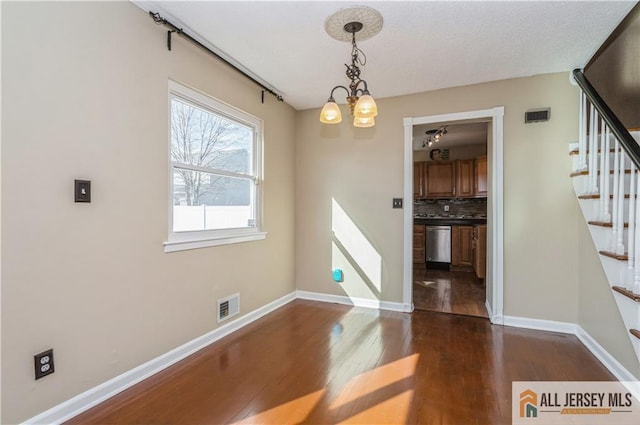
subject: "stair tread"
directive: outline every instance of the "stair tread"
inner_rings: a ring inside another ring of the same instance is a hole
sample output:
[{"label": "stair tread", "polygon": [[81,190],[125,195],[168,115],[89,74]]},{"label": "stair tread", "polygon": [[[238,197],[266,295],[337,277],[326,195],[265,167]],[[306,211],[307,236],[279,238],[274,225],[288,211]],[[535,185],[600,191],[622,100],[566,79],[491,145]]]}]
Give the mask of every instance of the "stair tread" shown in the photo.
[{"label": "stair tread", "polygon": [[616,259],[622,261],[627,261],[628,257],[627,253],[620,255],[613,252],[607,251],[601,250],[603,251],[599,251],[599,254],[605,256]]},{"label": "stair tread", "polygon": [[633,293],[633,292],[628,290],[625,288],[618,286],[612,286],[612,289],[617,292],[631,299],[636,302],[640,302],[640,294]]},{"label": "stair tread", "polygon": [[[588,221],[588,224],[596,226],[611,228],[613,226],[612,222],[608,222],[593,220]],[[625,222],[624,225],[625,228],[627,228],[629,224],[630,223]]]},{"label": "stair tread", "polygon": [[630,333],[636,337],[640,339],[640,330],[634,329],[630,329]]},{"label": "stair tread", "polygon": [[[578,150],[577,148],[570,151],[569,152],[569,156],[578,155],[579,153],[579,148]],[[609,152],[611,153],[615,153],[615,148],[610,148]],[[601,149],[598,149],[598,153],[601,153]],[[589,150],[587,150],[587,155],[589,154]]]},{"label": "stair tread", "polygon": [[[600,199],[601,195],[599,194],[586,194],[584,195],[580,195],[579,194],[578,199]],[[625,199],[629,199],[630,197],[630,195],[629,194],[625,194],[624,197]],[[608,198],[613,199],[613,195],[611,193]],[[637,195],[634,196],[637,198]]]},{"label": "stair tread", "polygon": [[[574,177],[578,176],[589,175],[589,171],[587,170],[584,170],[580,171],[572,171],[574,172],[570,173],[570,177]],[[629,169],[625,169],[624,172],[625,170],[624,174],[631,174],[631,170]],[[610,175],[613,175],[615,170],[610,170]],[[598,171],[598,175],[600,175],[600,171]],[[638,172],[636,169],[636,173]]]}]

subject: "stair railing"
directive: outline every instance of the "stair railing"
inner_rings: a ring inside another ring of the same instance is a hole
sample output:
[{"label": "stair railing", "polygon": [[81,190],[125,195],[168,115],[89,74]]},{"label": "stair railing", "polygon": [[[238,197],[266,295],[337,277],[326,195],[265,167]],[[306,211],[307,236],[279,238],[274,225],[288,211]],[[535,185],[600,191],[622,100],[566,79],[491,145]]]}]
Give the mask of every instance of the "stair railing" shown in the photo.
[{"label": "stair railing", "polygon": [[[574,80],[581,89],[580,102],[578,153],[577,171],[588,173],[585,180],[584,195],[599,195],[598,210],[594,212],[594,219],[611,225],[609,252],[619,258],[626,256],[628,265],[626,275],[620,277],[620,286],[640,295],[640,208],[638,202],[640,187],[640,146],[585,77],[581,70],[575,69],[572,74]],[[625,194],[629,199],[627,211],[625,211]],[[627,237],[625,242],[625,214],[627,219]],[[613,156],[611,164],[611,150],[613,145]],[[628,187],[628,196],[625,192]]]}]

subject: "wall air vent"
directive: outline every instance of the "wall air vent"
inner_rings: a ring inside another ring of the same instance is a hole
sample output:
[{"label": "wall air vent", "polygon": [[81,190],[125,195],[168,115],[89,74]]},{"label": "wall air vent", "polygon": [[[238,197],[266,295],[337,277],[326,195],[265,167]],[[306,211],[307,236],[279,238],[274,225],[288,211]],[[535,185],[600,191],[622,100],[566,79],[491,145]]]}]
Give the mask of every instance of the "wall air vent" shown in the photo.
[{"label": "wall air vent", "polygon": [[219,323],[228,319],[238,314],[239,312],[239,293],[238,293],[222,299],[217,300],[217,322]]},{"label": "wall air vent", "polygon": [[525,113],[525,124],[529,123],[544,122],[549,121],[550,117],[550,108],[541,108],[543,109],[538,109],[527,111]]}]

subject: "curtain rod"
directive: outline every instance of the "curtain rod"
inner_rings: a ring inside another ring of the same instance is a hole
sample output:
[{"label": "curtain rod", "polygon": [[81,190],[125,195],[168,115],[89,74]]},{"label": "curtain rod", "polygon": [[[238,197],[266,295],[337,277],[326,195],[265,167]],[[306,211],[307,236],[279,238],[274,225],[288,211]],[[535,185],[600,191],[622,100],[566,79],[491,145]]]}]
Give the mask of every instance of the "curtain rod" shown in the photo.
[{"label": "curtain rod", "polygon": [[190,35],[184,32],[183,30],[164,18],[158,13],[149,11],[149,14],[155,23],[164,25],[169,28],[167,35],[167,47],[170,52],[171,50],[171,35],[175,32],[182,36],[192,43],[204,50],[229,66],[262,88],[262,103],[264,103],[264,93],[267,92],[275,96],[278,101],[283,101],[283,97],[257,80],[235,65],[206,46]]}]

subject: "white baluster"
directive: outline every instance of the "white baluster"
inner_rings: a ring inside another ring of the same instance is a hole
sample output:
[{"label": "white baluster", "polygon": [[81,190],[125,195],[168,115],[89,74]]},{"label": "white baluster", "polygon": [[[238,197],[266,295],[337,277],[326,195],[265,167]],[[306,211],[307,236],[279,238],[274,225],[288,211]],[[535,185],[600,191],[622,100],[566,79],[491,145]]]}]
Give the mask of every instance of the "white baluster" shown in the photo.
[{"label": "white baluster", "polygon": [[623,213],[624,209],[624,186],[625,164],[625,158],[626,154],[622,151],[620,154],[620,160],[618,184],[619,184],[618,191],[618,209],[617,213],[618,213],[617,219],[618,223],[617,227],[618,229],[617,236],[616,251],[615,251],[617,255],[622,255],[625,253],[624,240],[623,241],[624,233],[624,217]]},{"label": "white baluster", "polygon": [[634,274],[635,254],[635,249],[637,248],[635,245],[636,240],[635,235],[635,230],[636,204],[635,200],[636,196],[636,180],[635,176],[636,170],[635,166],[631,163],[631,173],[629,195],[628,243],[628,261],[629,279],[624,279],[627,283],[626,287],[633,292],[634,286],[634,282],[633,278]]},{"label": "white baluster", "polygon": [[601,133],[599,139],[599,153],[600,163],[599,167],[600,173],[600,179],[599,190],[600,194],[599,203],[599,220],[605,222],[605,211],[604,192],[604,188],[608,185],[610,176],[607,174],[605,174],[605,162],[608,162],[608,153],[605,149],[605,122],[601,118],[600,123]]},{"label": "white baluster", "polygon": [[591,127],[589,136],[590,144],[590,162],[589,171],[590,185],[590,189],[589,193],[594,194],[598,194],[597,179],[597,137],[596,110],[592,105],[591,110],[590,120]]},{"label": "white baluster", "polygon": [[[636,204],[635,209],[636,215],[634,220],[636,224],[633,233],[630,229],[629,238],[635,239],[635,247],[636,245],[634,262],[633,285],[633,293],[640,294],[640,249],[636,249],[640,246],[640,207],[638,199],[640,197],[636,196],[636,198],[630,198],[630,202]],[[632,179],[636,179],[637,183],[636,187],[640,190],[640,172],[638,176],[632,175]]]},{"label": "white baluster", "polygon": [[603,156],[606,158],[604,162],[604,169],[602,172],[605,176],[605,182],[602,188],[602,197],[604,201],[604,213],[602,219],[603,222],[611,222],[610,201],[610,189],[609,185],[610,179],[610,134],[608,126],[605,126],[605,143],[604,147]]},{"label": "white baluster", "polygon": [[577,171],[583,171],[587,169],[587,162],[586,124],[586,112],[587,110],[586,97],[584,93],[580,92],[579,122],[579,138],[578,142],[579,156],[578,167]]},{"label": "white baluster", "polygon": [[619,161],[620,149],[618,140],[614,137],[614,171],[612,181],[613,204],[612,225],[610,249],[611,253],[616,251],[616,245],[618,228],[617,227],[617,218],[619,205],[618,188],[619,166]]},{"label": "white baluster", "polygon": [[585,171],[588,171],[587,175],[585,179],[585,189],[584,193],[588,194],[592,194],[593,192],[592,188],[593,150],[591,132],[591,123],[590,119],[593,114],[594,107],[591,103],[587,101],[587,110],[585,111],[584,124],[584,132],[585,142],[586,150],[585,148],[586,162]]}]

